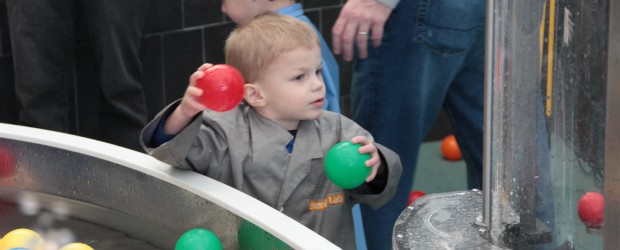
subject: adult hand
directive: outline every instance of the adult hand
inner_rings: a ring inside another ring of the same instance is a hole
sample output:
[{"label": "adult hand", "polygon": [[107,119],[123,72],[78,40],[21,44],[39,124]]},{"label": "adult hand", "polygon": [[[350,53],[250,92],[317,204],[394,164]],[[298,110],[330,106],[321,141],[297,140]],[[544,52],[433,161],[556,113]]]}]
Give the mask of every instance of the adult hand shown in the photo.
[{"label": "adult hand", "polygon": [[359,57],[363,59],[367,57],[368,53],[368,35],[374,47],[380,46],[383,35],[384,26],[392,11],[391,8],[375,0],[348,0],[341,10],[339,16],[332,29],[332,44],[334,54],[338,55],[343,54],[344,61],[351,61],[353,58],[353,52],[354,42],[357,43]]}]

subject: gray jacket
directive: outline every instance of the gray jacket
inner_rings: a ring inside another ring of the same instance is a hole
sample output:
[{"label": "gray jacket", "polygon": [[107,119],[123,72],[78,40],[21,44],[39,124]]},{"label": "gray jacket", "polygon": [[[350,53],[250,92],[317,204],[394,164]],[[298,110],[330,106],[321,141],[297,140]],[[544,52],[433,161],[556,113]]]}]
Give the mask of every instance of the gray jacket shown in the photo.
[{"label": "gray jacket", "polygon": [[339,114],[324,110],[320,119],[303,121],[298,128],[292,153],[288,153],[286,146],[293,138],[290,132],[275,123],[263,117],[246,105],[242,105],[228,112],[220,113],[207,110],[198,115],[188,126],[171,140],[156,148],[149,146],[155,130],[165,113],[174,109],[178,102],[167,107],[146,126],[141,135],[141,140],[149,154],[173,166],[198,172],[231,186],[273,207],[318,233],[343,249],[356,249],[352,212],[352,206],[357,203],[365,203],[377,208],[386,203],[395,193],[402,169],[399,157],[392,151],[376,143],[385,166],[388,170],[387,185],[380,194],[368,193],[367,183],[354,190],[344,190],[336,186],[327,178],[323,168],[323,160],[326,153],[332,146],[341,141],[348,140],[357,135],[364,135],[372,139],[371,135],[351,120]]}]

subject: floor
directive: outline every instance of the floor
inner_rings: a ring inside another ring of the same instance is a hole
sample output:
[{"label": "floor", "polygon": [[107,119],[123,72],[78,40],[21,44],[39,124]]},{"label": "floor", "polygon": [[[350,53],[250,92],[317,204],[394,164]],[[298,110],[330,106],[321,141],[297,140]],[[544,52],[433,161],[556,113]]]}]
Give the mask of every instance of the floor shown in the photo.
[{"label": "floor", "polygon": [[441,141],[430,141],[422,144],[418,160],[416,173],[414,177],[414,182],[412,190],[419,190],[427,194],[467,190],[467,185],[465,176],[466,170],[465,163],[463,160],[457,161],[448,161],[443,158],[440,149]]}]

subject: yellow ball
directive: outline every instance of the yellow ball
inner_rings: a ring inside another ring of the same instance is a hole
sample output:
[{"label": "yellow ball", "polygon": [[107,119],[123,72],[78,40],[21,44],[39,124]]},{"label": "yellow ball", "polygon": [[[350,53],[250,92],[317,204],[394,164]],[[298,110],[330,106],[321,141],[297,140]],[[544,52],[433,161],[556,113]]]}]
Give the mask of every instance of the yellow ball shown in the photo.
[{"label": "yellow ball", "polygon": [[59,249],[60,250],[94,250],[93,248],[83,243],[71,243],[69,244],[68,244]]},{"label": "yellow ball", "polygon": [[37,233],[29,229],[19,228],[9,232],[4,236],[0,242],[0,250],[9,250],[15,248],[24,248],[32,250],[45,250],[45,243],[42,237]]}]

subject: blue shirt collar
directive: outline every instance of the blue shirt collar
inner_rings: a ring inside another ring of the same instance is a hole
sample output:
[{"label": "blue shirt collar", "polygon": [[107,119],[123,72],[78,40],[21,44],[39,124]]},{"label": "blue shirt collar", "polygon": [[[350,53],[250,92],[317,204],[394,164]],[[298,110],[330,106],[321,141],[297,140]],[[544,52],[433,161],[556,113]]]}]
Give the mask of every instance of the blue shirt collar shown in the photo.
[{"label": "blue shirt collar", "polygon": [[302,16],[304,14],[302,5],[301,3],[297,3],[280,9],[276,11],[277,13],[286,15],[296,17]]}]

